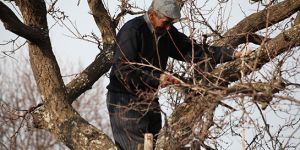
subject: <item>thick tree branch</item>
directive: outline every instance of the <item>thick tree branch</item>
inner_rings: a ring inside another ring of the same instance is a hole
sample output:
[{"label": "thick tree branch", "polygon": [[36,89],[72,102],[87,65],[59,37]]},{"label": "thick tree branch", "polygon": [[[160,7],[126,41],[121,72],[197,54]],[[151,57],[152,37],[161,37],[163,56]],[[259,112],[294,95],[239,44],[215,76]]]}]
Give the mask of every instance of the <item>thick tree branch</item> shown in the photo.
[{"label": "thick tree branch", "polygon": [[[36,127],[42,128],[48,130],[71,149],[79,150],[84,149],[116,149],[111,139],[106,135],[90,124],[77,113],[68,102],[68,98],[65,86],[60,73],[60,70],[52,50],[50,39],[48,33],[45,35],[46,39],[43,43],[28,43],[29,49],[30,62],[37,85],[43,101],[43,105],[33,112],[32,113]],[[25,24],[39,28],[48,29],[46,15],[47,15],[45,2],[42,0],[16,0],[16,5],[20,8]]]},{"label": "thick tree branch", "polygon": [[[224,34],[223,38],[217,40],[212,44],[215,46],[222,46],[229,47],[231,48],[229,52],[227,53],[232,53],[233,50],[236,49],[239,44],[242,44],[248,42],[252,42],[256,44],[260,44],[269,40],[271,39],[267,37],[263,37],[256,34],[254,33],[262,29],[266,28],[287,18],[296,12],[300,9],[300,0],[286,0],[284,1],[279,3],[261,11],[253,14],[245,18],[232,28]],[[215,66],[216,65],[211,58],[211,61],[205,62],[205,66],[208,70],[212,70]],[[211,71],[205,71],[205,73],[209,73]]]},{"label": "thick tree branch", "polygon": [[78,114],[73,112],[71,113],[69,108],[64,107],[65,111],[61,111],[59,115],[64,115],[62,114],[70,115],[63,121],[56,121],[53,117],[53,111],[49,109],[44,105],[43,105],[37,109],[32,113],[34,124],[36,128],[46,129],[50,131],[53,135],[57,136],[67,147],[73,150],[94,149],[110,149],[114,150],[117,149],[112,141],[108,136],[101,132],[95,127],[90,124],[85,120]]},{"label": "thick tree branch", "polygon": [[[229,63],[221,65],[212,72],[212,76],[215,76],[211,78],[210,77],[210,81],[217,82],[221,82],[226,83],[235,81],[239,79],[241,75],[240,74],[242,70],[246,76],[248,74],[254,71],[260,69],[263,65],[282,53],[291,49],[292,48],[300,45],[300,25],[296,25],[290,29],[281,33],[277,36],[271,40],[267,42],[261,47],[257,49],[252,53],[248,56],[242,59],[239,59]],[[242,65],[244,60],[248,67],[245,67]]]},{"label": "thick tree branch", "polygon": [[[0,19],[3,23],[6,29],[28,40],[35,43],[38,43],[44,40],[45,38],[46,37],[42,34],[44,30],[40,29],[41,28],[36,28],[23,24],[13,12],[10,8],[7,7],[4,3],[0,1],[0,15]],[[6,15],[3,15],[4,14]]]},{"label": "thick tree branch", "polygon": [[93,62],[82,72],[74,79],[66,85],[67,89],[67,92],[68,100],[70,104],[74,101],[75,101],[77,97],[78,97],[87,90],[91,89],[94,83],[104,74],[108,71],[111,66],[112,52],[110,49],[108,50],[102,51],[97,57],[94,62]]},{"label": "thick tree branch", "polygon": [[74,79],[69,83],[67,85],[67,94],[69,102],[70,103],[71,103],[79,96],[86,91],[86,90],[91,89],[92,86],[102,75],[108,71],[111,65],[111,62],[113,54],[112,47],[115,41],[115,37],[116,35],[115,30],[116,26],[115,26],[113,21],[110,17],[101,0],[88,0],[88,3],[93,16],[96,23],[101,33],[103,41],[103,49],[100,54],[96,57],[95,61],[91,64]]},{"label": "thick tree branch", "polygon": [[103,42],[103,49],[105,50],[113,44],[114,44],[115,40],[116,30],[115,32],[116,27],[113,22],[113,21],[109,15],[108,11],[105,8],[102,1],[100,0],[87,0],[91,11],[95,21],[101,33]]},{"label": "thick tree branch", "polygon": [[255,13],[245,18],[227,32],[223,35],[224,38],[217,41],[213,44],[221,46],[226,45],[230,46],[235,49],[238,45],[243,43],[245,38],[244,36],[249,34],[247,33],[255,33],[255,32],[268,27],[281,21],[289,17],[295,13],[300,10],[300,0],[286,0],[284,1],[279,3],[268,8],[257,13]]},{"label": "thick tree branch", "polygon": [[300,10],[297,14],[297,15],[294,21],[294,25],[296,25],[300,24]]},{"label": "thick tree branch", "polygon": [[[60,70],[52,50],[50,39],[48,33],[45,33],[45,40],[41,43],[35,44],[37,43],[29,43],[29,53],[30,61],[35,79],[37,81],[37,85],[40,90],[40,93],[45,97],[44,102],[47,102],[47,98],[51,97],[57,93],[62,92],[63,94],[65,90],[64,85],[60,72]],[[33,0],[16,0],[16,5],[20,8],[24,21],[27,26],[32,26],[43,29],[47,30],[48,28],[46,15],[47,15],[45,3],[43,0],[37,2]]]},{"label": "thick tree branch", "polygon": [[278,92],[282,90],[286,87],[286,85],[283,81],[277,80],[276,80],[272,82],[264,82],[246,83],[240,83],[233,85],[235,86],[229,87],[229,88],[225,90],[224,96],[228,95],[241,93],[246,94],[251,94],[261,92],[265,92],[271,94],[277,93]]},{"label": "thick tree branch", "polygon": [[240,40],[241,40],[240,43],[245,43],[250,42],[257,45],[260,45],[264,42],[271,40],[271,38],[268,38],[257,34],[251,33],[245,35],[243,36],[242,36]]}]

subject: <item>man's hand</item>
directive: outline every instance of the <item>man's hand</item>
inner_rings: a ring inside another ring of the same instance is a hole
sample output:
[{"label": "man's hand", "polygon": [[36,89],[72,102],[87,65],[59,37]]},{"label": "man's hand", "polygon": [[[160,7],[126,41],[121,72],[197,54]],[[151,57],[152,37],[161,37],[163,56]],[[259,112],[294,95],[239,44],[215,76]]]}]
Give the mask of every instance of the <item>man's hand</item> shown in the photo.
[{"label": "man's hand", "polygon": [[177,85],[181,83],[181,81],[177,78],[169,74],[166,74],[164,73],[160,75],[160,77],[161,87],[163,88],[169,85],[174,85],[178,84]]},{"label": "man's hand", "polygon": [[241,50],[239,51],[235,51],[234,54],[234,58],[240,58],[248,55],[252,52],[252,48],[251,50],[248,46],[246,46]]}]

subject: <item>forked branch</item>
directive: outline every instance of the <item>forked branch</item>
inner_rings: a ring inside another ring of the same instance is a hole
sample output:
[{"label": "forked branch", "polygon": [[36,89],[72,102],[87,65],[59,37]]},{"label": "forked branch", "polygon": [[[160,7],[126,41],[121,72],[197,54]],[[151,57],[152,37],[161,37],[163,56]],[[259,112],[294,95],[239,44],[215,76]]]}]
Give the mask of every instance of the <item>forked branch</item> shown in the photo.
[{"label": "forked branch", "polygon": [[[33,27],[26,25],[20,21],[18,17],[15,15],[13,11],[2,2],[0,0],[0,15],[1,13],[0,18],[4,25],[6,29],[30,41],[30,42],[37,43],[42,42],[45,36],[42,33],[45,31],[42,29]],[[6,15],[3,15],[4,14]]]}]

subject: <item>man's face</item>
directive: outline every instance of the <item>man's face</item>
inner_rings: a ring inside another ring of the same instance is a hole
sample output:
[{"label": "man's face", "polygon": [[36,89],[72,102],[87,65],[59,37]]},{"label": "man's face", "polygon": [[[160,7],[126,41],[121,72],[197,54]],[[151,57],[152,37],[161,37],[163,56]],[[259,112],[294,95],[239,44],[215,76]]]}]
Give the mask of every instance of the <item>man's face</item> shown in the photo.
[{"label": "man's face", "polygon": [[174,23],[174,19],[169,18],[162,15],[157,12],[152,11],[154,12],[152,13],[150,19],[151,17],[151,21],[153,26],[155,30],[159,32],[164,30],[168,30],[170,29],[172,24]]}]

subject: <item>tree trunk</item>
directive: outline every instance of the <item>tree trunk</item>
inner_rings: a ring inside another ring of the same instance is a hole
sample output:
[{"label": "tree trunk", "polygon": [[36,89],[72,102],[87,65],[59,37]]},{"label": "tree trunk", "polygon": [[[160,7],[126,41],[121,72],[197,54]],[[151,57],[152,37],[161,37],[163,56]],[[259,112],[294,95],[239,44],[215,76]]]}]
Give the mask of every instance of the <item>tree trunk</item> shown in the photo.
[{"label": "tree trunk", "polygon": [[34,119],[36,127],[46,129],[57,137],[71,149],[116,149],[111,139],[86,121],[76,112],[68,102],[66,89],[61,76],[59,67],[53,53],[48,33],[48,29],[46,15],[46,9],[45,2],[41,0],[38,1],[34,0],[19,0],[15,2],[19,7],[22,13],[25,24],[33,28],[42,29],[44,38],[42,42],[37,43],[29,41],[28,48],[29,46],[29,53],[32,69],[39,91],[42,96],[43,105],[33,113]]}]

